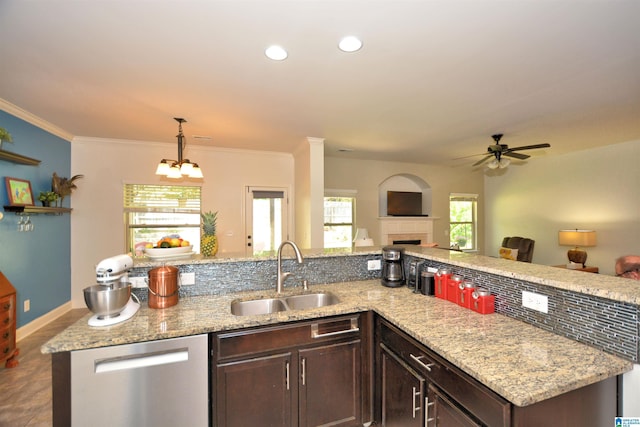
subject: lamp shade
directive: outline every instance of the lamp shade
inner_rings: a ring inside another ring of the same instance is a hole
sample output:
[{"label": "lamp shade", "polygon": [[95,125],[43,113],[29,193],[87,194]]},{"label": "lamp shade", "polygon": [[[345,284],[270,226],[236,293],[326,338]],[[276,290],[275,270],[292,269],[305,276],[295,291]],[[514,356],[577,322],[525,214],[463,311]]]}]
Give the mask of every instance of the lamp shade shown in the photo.
[{"label": "lamp shade", "polygon": [[567,246],[584,247],[589,247],[596,246],[596,232],[593,230],[584,230],[577,229],[573,230],[560,230],[558,234],[558,239],[559,245]]}]

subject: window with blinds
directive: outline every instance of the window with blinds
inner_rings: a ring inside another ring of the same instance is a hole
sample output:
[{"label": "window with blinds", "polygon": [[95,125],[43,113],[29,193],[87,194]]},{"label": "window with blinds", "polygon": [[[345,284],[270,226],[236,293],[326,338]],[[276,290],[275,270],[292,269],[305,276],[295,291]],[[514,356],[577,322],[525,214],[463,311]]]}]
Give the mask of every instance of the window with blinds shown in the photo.
[{"label": "window with blinds", "polygon": [[193,245],[193,250],[199,253],[200,234],[201,187],[193,186],[130,184],[125,184],[123,201],[126,232],[126,248],[137,256],[143,255],[143,250],[146,245],[155,245],[162,238],[168,236],[177,236]]},{"label": "window with blinds", "polygon": [[331,192],[325,192],[324,203],[324,248],[348,248],[352,246],[354,231],[355,205],[355,192],[339,191],[335,190]]},{"label": "window with blinds", "polygon": [[471,251],[477,249],[477,208],[478,194],[462,194],[452,193],[450,196],[450,246],[458,249]]}]

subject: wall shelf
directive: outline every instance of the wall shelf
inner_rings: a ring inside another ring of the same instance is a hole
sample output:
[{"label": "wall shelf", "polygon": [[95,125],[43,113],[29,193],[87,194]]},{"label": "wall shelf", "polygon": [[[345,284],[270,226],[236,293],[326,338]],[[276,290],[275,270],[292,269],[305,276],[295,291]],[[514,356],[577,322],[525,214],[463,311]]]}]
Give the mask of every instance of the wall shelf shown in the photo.
[{"label": "wall shelf", "polygon": [[71,213],[72,209],[71,208],[55,207],[26,206],[25,206],[4,206],[4,212],[12,212],[18,215],[23,214],[42,214],[57,215],[61,215],[65,213]]},{"label": "wall shelf", "polygon": [[0,149],[0,160],[5,160],[10,161],[14,163],[29,165],[36,166],[42,162],[39,160],[35,159],[25,156],[11,152]]}]

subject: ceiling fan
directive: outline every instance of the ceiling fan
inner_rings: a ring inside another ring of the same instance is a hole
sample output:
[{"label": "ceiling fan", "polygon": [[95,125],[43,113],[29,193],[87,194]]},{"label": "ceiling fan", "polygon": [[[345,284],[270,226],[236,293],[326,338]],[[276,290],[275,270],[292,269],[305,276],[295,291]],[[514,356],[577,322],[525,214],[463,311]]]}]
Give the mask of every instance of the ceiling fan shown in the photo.
[{"label": "ceiling fan", "polygon": [[487,165],[490,169],[505,168],[510,164],[510,160],[503,158],[503,156],[510,157],[522,160],[528,159],[531,156],[516,152],[518,151],[541,148],[549,148],[550,144],[546,143],[509,148],[507,144],[500,144],[500,141],[504,134],[496,134],[492,136],[496,144],[487,147],[487,151],[489,154],[484,158],[473,164],[473,166],[477,166],[493,158],[493,160]]}]

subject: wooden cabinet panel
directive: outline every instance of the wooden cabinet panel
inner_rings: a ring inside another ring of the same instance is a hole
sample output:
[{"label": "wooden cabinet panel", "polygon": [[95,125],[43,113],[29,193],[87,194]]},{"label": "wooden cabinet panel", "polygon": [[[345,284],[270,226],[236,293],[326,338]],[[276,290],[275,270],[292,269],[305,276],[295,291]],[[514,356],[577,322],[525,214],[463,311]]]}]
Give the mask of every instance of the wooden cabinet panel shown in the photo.
[{"label": "wooden cabinet panel", "polygon": [[360,340],[350,342],[334,344],[299,351],[299,370],[300,374],[299,391],[299,408],[300,426],[308,427],[325,425],[342,426],[361,425],[361,409]]},{"label": "wooden cabinet panel", "polygon": [[428,386],[427,417],[426,427],[433,427],[441,426],[452,427],[483,427],[478,423],[470,416],[453,403],[449,398],[432,385]]},{"label": "wooden cabinet panel", "polygon": [[256,425],[288,427],[292,425],[291,420],[292,401],[291,396],[291,352],[272,356],[252,359],[218,365],[217,370],[217,390],[214,411],[217,426],[232,427],[244,427]]},{"label": "wooden cabinet panel", "polygon": [[370,374],[371,368],[362,366],[369,360],[370,351],[362,348],[363,342],[369,344],[368,330],[363,333],[363,327],[369,329],[371,317],[357,314],[290,324],[212,334],[212,369],[217,373],[212,376],[213,412],[214,425],[219,427],[274,426],[361,426],[365,417],[370,419],[370,396],[363,400],[363,385],[370,388],[370,381],[361,377]]},{"label": "wooden cabinet panel", "polygon": [[381,393],[381,400],[382,426],[389,427],[424,427],[424,417],[422,404],[424,400],[425,382],[424,378],[385,347],[381,345]]}]

